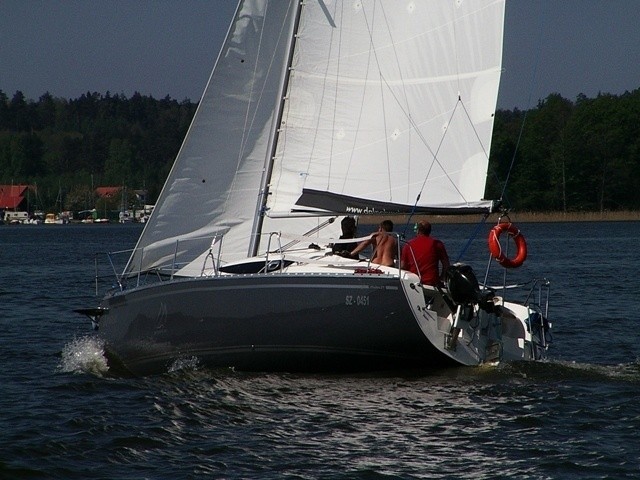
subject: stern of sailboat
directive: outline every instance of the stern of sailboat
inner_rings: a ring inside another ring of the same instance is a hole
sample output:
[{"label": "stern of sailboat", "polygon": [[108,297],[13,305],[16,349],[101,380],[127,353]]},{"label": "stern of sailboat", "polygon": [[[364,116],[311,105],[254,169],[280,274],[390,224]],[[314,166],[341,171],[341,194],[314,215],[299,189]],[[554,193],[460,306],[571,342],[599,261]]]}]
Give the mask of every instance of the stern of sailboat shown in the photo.
[{"label": "stern of sailboat", "polygon": [[[539,360],[544,358],[550,339],[550,325],[542,311],[536,304],[530,303],[526,305],[504,301],[501,297],[495,296],[491,291],[482,293],[477,289],[477,282],[473,281],[474,287],[467,289],[468,285],[462,285],[449,281],[446,286],[433,287],[419,283],[417,276],[405,272],[403,283],[406,296],[422,332],[441,353],[464,365],[478,365],[482,364],[524,360]],[[472,270],[466,266],[455,266],[450,270],[455,273],[457,268],[461,269],[467,277],[475,280]]]}]

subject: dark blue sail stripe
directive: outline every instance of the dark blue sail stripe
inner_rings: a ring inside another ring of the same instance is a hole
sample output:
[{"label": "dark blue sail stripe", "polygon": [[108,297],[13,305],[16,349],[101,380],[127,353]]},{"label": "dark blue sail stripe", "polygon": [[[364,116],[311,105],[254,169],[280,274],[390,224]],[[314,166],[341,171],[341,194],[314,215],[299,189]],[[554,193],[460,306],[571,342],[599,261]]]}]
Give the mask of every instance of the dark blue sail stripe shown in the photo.
[{"label": "dark blue sail stripe", "polygon": [[[298,206],[323,210],[340,214],[363,215],[396,214],[414,214],[457,215],[491,213],[494,209],[494,202],[488,205],[470,204],[460,204],[448,206],[418,206],[389,202],[377,201],[312,189],[303,189],[303,193],[296,202]],[[296,208],[294,212],[304,212],[304,208]]]}]

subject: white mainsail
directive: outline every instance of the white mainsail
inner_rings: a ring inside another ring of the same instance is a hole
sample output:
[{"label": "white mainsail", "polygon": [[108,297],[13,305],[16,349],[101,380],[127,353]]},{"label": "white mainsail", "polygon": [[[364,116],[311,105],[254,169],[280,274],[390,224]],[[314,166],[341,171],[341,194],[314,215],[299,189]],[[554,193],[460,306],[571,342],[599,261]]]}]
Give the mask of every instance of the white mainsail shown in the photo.
[{"label": "white mainsail", "polygon": [[[489,206],[483,197],[501,66],[504,8],[504,0],[443,0],[439,1],[418,1],[306,2],[299,30],[273,178],[272,194],[269,199],[270,211],[287,211],[298,201],[300,184],[305,190],[327,193],[315,202],[303,199],[298,205],[355,213],[369,212],[369,206],[378,204],[381,211],[410,210],[415,206],[436,209],[464,209]],[[348,197],[349,201],[340,201],[340,196]]]},{"label": "white mainsail", "polygon": [[[161,194],[127,267],[129,273],[170,263],[174,257],[180,262],[190,262],[207,251],[213,234],[224,234],[223,259],[228,261],[250,256],[251,239],[257,236],[255,214],[265,214],[264,231],[281,230],[300,235],[318,223],[317,219],[299,218],[300,212],[333,213],[366,213],[420,210],[467,211],[492,207],[483,197],[501,66],[504,0],[341,1],[335,0],[241,0],[191,126]],[[267,198],[264,210],[260,204],[265,193]]]}]

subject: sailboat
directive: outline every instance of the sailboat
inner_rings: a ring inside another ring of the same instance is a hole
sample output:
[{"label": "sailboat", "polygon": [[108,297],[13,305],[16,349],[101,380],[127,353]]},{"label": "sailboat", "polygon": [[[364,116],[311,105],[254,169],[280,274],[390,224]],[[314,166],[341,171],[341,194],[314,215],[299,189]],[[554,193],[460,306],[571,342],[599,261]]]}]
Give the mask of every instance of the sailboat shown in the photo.
[{"label": "sailboat", "polygon": [[[91,317],[105,346],[110,366],[138,376],[162,372],[178,359],[195,358],[201,365],[259,371],[352,371],[468,365],[544,358],[549,343],[548,296],[540,282],[524,303],[509,302],[479,281],[469,265],[452,265],[445,285],[422,285],[419,276],[396,265],[390,267],[330,254],[332,244],[339,243],[340,217],[349,216],[432,215],[478,214],[481,219],[499,210],[499,202],[483,199],[501,68],[505,0],[449,0],[435,1],[246,0],[240,1],[190,127],[154,209],[114,289],[106,293],[98,307],[77,310]],[[518,238],[510,223],[500,222],[494,239],[495,259],[516,264],[497,245],[501,232]]]}]

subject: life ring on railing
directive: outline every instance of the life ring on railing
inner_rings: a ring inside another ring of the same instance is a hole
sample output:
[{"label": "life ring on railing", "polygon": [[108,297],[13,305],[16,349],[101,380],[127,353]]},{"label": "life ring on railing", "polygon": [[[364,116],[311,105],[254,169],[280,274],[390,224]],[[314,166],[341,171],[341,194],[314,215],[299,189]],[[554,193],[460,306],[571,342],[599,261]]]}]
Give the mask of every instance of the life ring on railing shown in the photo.
[{"label": "life ring on railing", "polygon": [[[489,231],[488,243],[489,249],[492,257],[505,268],[516,268],[522,265],[527,256],[527,247],[525,239],[518,228],[511,223],[504,222],[498,224]],[[499,238],[503,232],[507,232],[509,236],[513,239],[516,245],[516,256],[512,258],[507,257],[503,251],[500,243]]]}]

